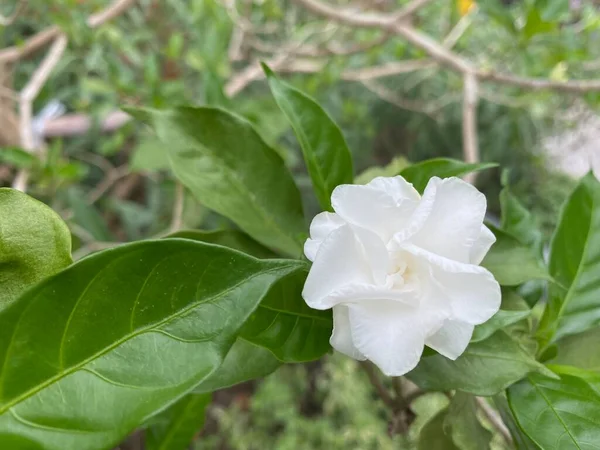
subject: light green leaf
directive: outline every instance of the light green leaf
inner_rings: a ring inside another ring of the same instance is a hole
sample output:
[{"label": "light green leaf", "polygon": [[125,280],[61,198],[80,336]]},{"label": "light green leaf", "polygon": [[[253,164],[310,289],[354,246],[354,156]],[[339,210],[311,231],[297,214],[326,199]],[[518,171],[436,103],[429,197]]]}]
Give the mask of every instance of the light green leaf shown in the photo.
[{"label": "light green leaf", "polygon": [[302,362],[318,359],[330,350],[329,339],[332,332],[332,320],[331,311],[322,311],[309,308],[304,301],[301,294],[308,273],[299,271],[287,276],[275,283],[257,309],[241,329],[240,336],[253,343],[267,348],[272,352],[283,362]]},{"label": "light green leaf", "polygon": [[166,237],[171,238],[180,238],[189,239],[202,242],[206,242],[224,246],[238,250],[258,258],[265,259],[278,257],[275,253],[255,241],[241,231],[229,229],[207,231],[203,230],[186,230],[178,231]]},{"label": "light green leaf", "polygon": [[266,74],[271,91],[278,105],[290,123],[301,146],[305,162],[313,184],[316,195],[322,208],[331,211],[331,194],[334,188],[341,184],[351,184],[353,180],[353,168],[351,155],[341,131],[330,116],[310,97],[277,78],[264,63],[263,68]]},{"label": "light green leaf", "polygon": [[523,431],[538,445],[543,449],[595,449],[600,441],[600,394],[581,378],[563,374],[559,379],[553,379],[537,374],[530,374],[527,378],[511,387],[508,391],[508,398],[511,409]]},{"label": "light green leaf", "polygon": [[299,192],[282,160],[273,149],[267,146],[250,124],[242,118],[220,109],[205,107],[182,107],[169,110],[127,110],[135,116],[150,122],[160,139],[166,146],[174,173],[201,203],[232,220],[253,238],[267,246],[281,250],[290,255],[299,256],[302,252],[302,243],[306,233],[306,229]]},{"label": "light green leaf", "polygon": [[474,396],[458,391],[452,398],[445,421],[446,428],[449,432],[456,447],[462,450],[482,450],[489,449],[492,436],[491,432],[484,428],[477,417],[477,405]]},{"label": "light green leaf", "polygon": [[439,355],[424,357],[416,368],[407,374],[408,378],[423,389],[430,390],[459,390],[477,395],[494,395],[525,376],[529,372],[539,370],[552,374],[544,366],[536,361],[531,354],[521,347],[519,343],[502,331],[498,331],[488,339],[470,344],[465,353],[454,361]]},{"label": "light green leaf", "polygon": [[484,323],[475,327],[471,342],[478,342],[487,338],[499,330],[505,328],[526,318],[531,315],[531,310],[517,310],[511,311],[503,310],[499,310],[491,319]]},{"label": "light green leaf", "polygon": [[197,393],[204,393],[211,392],[255,379],[264,377],[275,371],[282,363],[267,349],[253,344],[239,337],[228,353],[220,367],[210,376],[193,390]]},{"label": "light green leaf", "polygon": [[54,211],[46,205],[19,191],[7,188],[0,188],[0,310],[5,307],[18,297],[24,290],[45,278],[61,270],[71,264],[71,235],[66,225]]},{"label": "light green leaf", "polygon": [[0,148],[0,162],[8,164],[21,169],[31,169],[36,167],[40,165],[40,162],[36,155],[28,152],[22,149],[13,147],[6,147],[4,148]]},{"label": "light green leaf", "polygon": [[550,364],[568,365],[600,373],[600,352],[596,349],[600,349],[600,327],[596,327],[576,335],[567,336],[556,343],[557,355],[546,363]]},{"label": "light green leaf", "polygon": [[391,177],[396,175],[409,166],[407,159],[402,156],[397,156],[390,163],[383,167],[378,167],[376,166],[368,168],[355,177],[354,184],[367,184],[375,178],[378,177]]},{"label": "light green leaf", "polygon": [[516,422],[516,420],[511,411],[504,393],[493,396],[493,401],[504,423],[508,428],[513,439],[513,443],[516,449],[517,450],[540,450],[538,446],[524,433]]},{"label": "light green leaf", "polygon": [[600,182],[590,173],[584,177],[564,205],[559,223],[552,239],[549,266],[550,273],[558,283],[566,288],[566,292],[558,286],[550,286],[548,303],[541,321],[538,334],[543,345],[553,342],[566,335],[580,333],[600,324],[600,240]]},{"label": "light green leaf", "polygon": [[496,241],[482,262],[481,265],[490,271],[494,276],[500,285],[507,286],[515,286],[534,279],[551,279],[547,270],[539,259],[533,254],[533,250],[520,243],[517,239],[502,230],[489,226],[496,237]]},{"label": "light green leaf", "polygon": [[400,172],[400,175],[413,184],[416,190],[422,194],[430,178],[436,176],[441,178],[458,177],[465,175],[471,172],[492,168],[498,165],[494,163],[469,164],[458,160],[447,158],[436,158],[416,163],[411,165]]},{"label": "light green leaf", "polygon": [[419,434],[417,450],[462,450],[455,445],[449,433],[446,433],[445,427],[445,423],[449,409],[445,408],[439,412],[430,420],[424,425]]},{"label": "light green leaf", "polygon": [[283,276],[305,268],[305,263],[289,260],[260,260],[220,246],[180,239],[166,239],[126,245],[89,256],[29,290],[15,302],[0,313],[0,417],[0,448],[14,448],[56,450],[73,449],[102,450],[111,447],[147,418],[187,393],[218,369],[235,340],[239,329],[258,305],[273,283]]},{"label": "light green leaf", "polygon": [[206,409],[210,403],[211,399],[211,394],[203,394],[189,393],[183,397],[174,404],[154,418],[152,424],[146,431],[145,445],[147,450],[187,450],[196,433],[200,431],[204,425]]},{"label": "light green leaf", "polygon": [[130,162],[130,167],[132,171],[143,171],[152,172],[171,169],[168,157],[168,153],[165,145],[154,136],[150,135],[148,136],[144,136],[134,150]]}]

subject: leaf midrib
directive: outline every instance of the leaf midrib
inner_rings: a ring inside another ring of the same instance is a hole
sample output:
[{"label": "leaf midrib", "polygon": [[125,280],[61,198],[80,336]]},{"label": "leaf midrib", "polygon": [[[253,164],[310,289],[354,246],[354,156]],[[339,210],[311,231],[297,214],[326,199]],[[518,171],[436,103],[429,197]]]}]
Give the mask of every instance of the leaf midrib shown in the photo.
[{"label": "leaf midrib", "polygon": [[213,302],[217,300],[233,290],[257,277],[276,271],[282,270],[295,266],[291,264],[279,266],[256,273],[242,280],[234,285],[214,296],[195,303],[160,321],[139,329],[134,333],[130,333],[102,350],[91,355],[86,359],[66,370],[50,378],[36,386],[24,392],[5,404],[0,406],[0,415],[3,414],[14,406],[39,392],[45,388],[79,370],[84,368],[87,364],[108,353],[124,343],[136,337],[145,333],[154,331],[154,329],[166,324],[186,314],[200,305]]}]

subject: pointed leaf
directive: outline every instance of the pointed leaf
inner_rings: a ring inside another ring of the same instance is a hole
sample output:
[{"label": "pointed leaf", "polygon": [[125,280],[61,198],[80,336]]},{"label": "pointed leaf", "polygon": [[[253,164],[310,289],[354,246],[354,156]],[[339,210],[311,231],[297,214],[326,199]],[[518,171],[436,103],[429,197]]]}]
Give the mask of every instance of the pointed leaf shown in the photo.
[{"label": "pointed leaf", "polygon": [[400,175],[404,177],[407,181],[411,182],[417,191],[423,192],[430,178],[436,176],[441,178],[458,177],[465,175],[471,172],[492,168],[498,165],[494,163],[488,163],[470,164],[458,160],[447,158],[436,158],[416,163],[411,165],[400,172]]},{"label": "pointed leaf", "polygon": [[260,260],[223,247],[180,239],[165,239],[126,245],[87,257],[29,290],[0,314],[0,448],[13,448],[17,441],[22,448],[51,450],[78,449],[101,450],[109,448],[155,412],[167,406],[200,383],[219,367],[236,338],[237,332],[276,280],[306,266],[299,261],[281,260]]},{"label": "pointed leaf", "polygon": [[584,177],[564,205],[559,223],[552,239],[549,265],[550,273],[558,283],[566,288],[566,292],[558,286],[551,286],[548,303],[540,324],[538,335],[543,345],[557,340],[566,335],[580,333],[600,324],[600,252],[600,182],[590,173]]},{"label": "pointed leaf", "polygon": [[276,258],[276,254],[267,248],[258,243],[241,231],[228,229],[214,230],[210,231],[200,230],[182,230],[169,235],[168,238],[180,238],[216,244],[235,249],[261,259]]},{"label": "pointed leaf", "polygon": [[46,205],[19,191],[6,188],[0,188],[0,310],[8,305],[30,286],[68,266],[72,262],[71,255],[71,235],[66,225],[58,215]]},{"label": "pointed leaf", "polygon": [[321,207],[325,210],[331,211],[331,194],[334,188],[341,184],[351,184],[353,180],[353,171],[352,158],[344,138],[339,128],[332,119],[315,100],[279,79],[264,63],[263,68],[266,74],[271,91],[278,105],[290,123],[301,146],[305,162]]},{"label": "pointed leaf", "polygon": [[491,319],[484,323],[475,327],[471,341],[472,342],[478,342],[486,339],[497,331],[505,328],[526,318],[531,315],[531,310],[527,309],[528,310],[517,310],[511,311],[503,310],[499,310]]},{"label": "pointed leaf", "polygon": [[204,425],[206,409],[210,403],[211,399],[211,394],[203,394],[189,393],[153,419],[153,423],[146,431],[146,450],[187,450],[196,433],[200,431]]},{"label": "pointed leaf", "polygon": [[149,122],[168,151],[170,162],[175,175],[203,204],[233,221],[243,230],[255,239],[268,247],[279,249],[290,255],[299,256],[302,252],[302,244],[306,229],[299,192],[289,172],[279,155],[264,142],[248,121],[218,108],[200,107],[180,107],[168,110],[127,110],[135,116]]},{"label": "pointed leaf", "polygon": [[531,374],[525,379],[511,387],[508,391],[508,398],[511,409],[520,426],[533,441],[543,449],[595,449],[600,441],[600,394],[581,378],[569,375],[563,375],[558,379],[552,379],[539,374]]},{"label": "pointed leaf", "polygon": [[501,330],[486,340],[470,344],[464,354],[454,361],[439,355],[430,356],[422,358],[417,368],[407,374],[408,378],[423,389],[444,391],[457,389],[477,395],[487,396],[496,394],[532,371],[540,370],[546,372],[550,372],[543,365],[538,362],[514,340]]}]

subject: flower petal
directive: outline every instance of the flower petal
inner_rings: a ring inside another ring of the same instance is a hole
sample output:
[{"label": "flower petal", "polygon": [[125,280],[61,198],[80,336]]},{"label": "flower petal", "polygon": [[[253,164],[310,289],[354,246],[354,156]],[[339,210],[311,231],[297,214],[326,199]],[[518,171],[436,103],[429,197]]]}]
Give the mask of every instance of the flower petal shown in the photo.
[{"label": "flower petal", "polygon": [[471,249],[470,256],[470,263],[479,265],[493,244],[495,243],[496,239],[495,235],[484,225],[482,225],[481,230],[479,237],[476,241]]},{"label": "flower petal", "polygon": [[[422,202],[424,206],[430,206],[430,211],[419,230],[411,238],[411,242],[418,246],[436,254],[462,262],[469,263],[471,249],[480,234],[486,208],[486,200],[484,195],[471,185],[457,178],[440,179],[434,176],[429,182],[425,190]],[[416,215],[421,221],[423,215]]]},{"label": "flower petal", "polygon": [[[375,283],[373,267],[378,267],[369,258],[385,258],[384,263],[379,262],[379,267],[387,267],[387,261],[388,256],[384,246],[378,239],[369,243],[372,245],[364,245],[358,237],[351,226],[347,224],[332,231],[320,246],[306,281],[302,294],[308,306],[317,309],[328,309],[344,299],[339,296],[332,296],[337,292],[353,286],[371,285]],[[379,250],[372,247],[378,242],[381,247]],[[375,278],[381,278],[381,274],[375,274]],[[363,234],[369,233],[365,229]]]},{"label": "flower petal", "polygon": [[346,223],[341,217],[336,214],[328,212],[322,212],[314,217],[310,225],[310,237],[306,242],[304,246],[304,252],[306,256],[310,261],[314,261],[319,248],[326,237],[333,231]]},{"label": "flower petal", "polygon": [[475,325],[480,324],[488,320],[498,311],[501,301],[500,286],[491,273],[485,268],[471,264],[460,263],[427,251],[413,245],[405,245],[404,249],[414,255],[422,277],[426,277],[426,270],[430,276],[430,283],[422,282],[430,289],[426,295],[436,298],[439,302],[444,300],[449,302],[452,312],[452,318]]},{"label": "flower petal", "polygon": [[423,314],[420,308],[406,305],[402,303],[386,300],[379,300],[369,302],[348,304],[350,324],[352,331],[352,340],[357,349],[368,359],[378,366],[385,375],[392,376],[400,376],[412,370],[417,364],[424,348],[425,338],[431,329],[437,329],[443,323],[443,319],[435,314]]},{"label": "flower petal", "polygon": [[418,203],[418,194],[401,176],[386,180],[381,178],[377,178],[367,185],[341,185],[336,187],[332,194],[332,205],[337,214],[348,222],[376,233],[386,243],[396,232],[404,227]]},{"label": "flower petal", "polygon": [[360,353],[353,344],[349,319],[349,312],[347,307],[342,305],[333,306],[333,332],[330,339],[331,346],[336,350],[356,360],[366,360],[365,356]]},{"label": "flower petal", "polygon": [[437,332],[425,339],[426,345],[435,350],[442,355],[450,359],[455,360],[464,352],[468,345],[473,333],[474,325],[455,320],[446,320],[441,328]]}]

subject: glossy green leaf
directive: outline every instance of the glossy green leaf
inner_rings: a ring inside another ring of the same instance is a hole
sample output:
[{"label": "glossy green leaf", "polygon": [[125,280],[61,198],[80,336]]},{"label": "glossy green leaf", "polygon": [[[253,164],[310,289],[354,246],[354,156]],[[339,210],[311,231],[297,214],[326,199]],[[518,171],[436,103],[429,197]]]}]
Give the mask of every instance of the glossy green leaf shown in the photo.
[{"label": "glossy green leaf", "polygon": [[492,168],[498,165],[494,163],[488,163],[470,164],[458,160],[447,158],[436,158],[416,163],[411,165],[400,172],[400,175],[413,184],[416,190],[422,193],[424,190],[430,178],[436,176],[441,178],[458,177],[465,175],[472,172]]},{"label": "glossy green leaf", "polygon": [[559,284],[567,289],[566,293],[560,286],[550,286],[548,304],[541,321],[538,334],[543,345],[557,340],[566,335],[579,333],[600,324],[600,240],[600,182],[590,173],[584,177],[564,205],[559,223],[552,238],[549,267],[550,273]]},{"label": "glossy green leaf", "polygon": [[264,377],[270,374],[280,367],[282,363],[267,349],[251,343],[241,338],[238,338],[228,353],[220,367],[204,381],[193,390],[197,393],[207,393],[222,389],[241,383],[255,379]]},{"label": "glossy green leaf", "polygon": [[353,167],[351,154],[344,138],[339,128],[323,108],[314,100],[302,92],[280,80],[276,76],[264,63],[263,68],[266,74],[271,91],[278,105],[290,123],[301,146],[305,162],[318,200],[324,210],[332,210],[331,203],[331,193],[336,186],[342,184],[351,184],[353,180]]},{"label": "glossy green leaf", "polygon": [[471,341],[472,342],[478,342],[486,339],[497,331],[505,328],[526,318],[531,315],[531,310],[515,310],[511,311],[503,310],[499,310],[491,319],[484,323],[475,327]]},{"label": "glossy green leaf", "polygon": [[596,327],[583,333],[567,336],[556,343],[556,354],[547,364],[568,365],[600,373],[600,351],[595,349],[600,349],[600,327]]},{"label": "glossy green leaf", "polygon": [[174,173],[201,203],[235,222],[239,227],[255,239],[269,247],[281,250],[293,256],[301,256],[306,229],[299,192],[289,172],[279,155],[263,141],[248,121],[218,108],[200,107],[180,107],[168,110],[129,110],[133,115],[149,122],[154,128],[159,139],[165,144]]},{"label": "glossy green leaf", "polygon": [[167,406],[195,387],[219,367],[234,342],[239,330],[275,281],[306,266],[303,262],[288,260],[259,260],[239,252],[214,245],[180,239],[166,239],[126,245],[89,256],[29,290],[15,302],[0,313],[0,367],[0,448],[13,448],[17,441],[22,449],[62,450],[67,449],[101,450],[109,448],[155,412]]},{"label": "glossy green leaf", "polygon": [[474,396],[458,391],[454,395],[450,404],[445,422],[446,428],[449,432],[456,447],[462,450],[485,450],[490,448],[490,443],[492,436],[491,432],[482,426],[477,416],[477,405]]},{"label": "glossy green leaf", "polygon": [[300,362],[318,359],[330,350],[329,339],[332,332],[332,320],[331,311],[322,311],[309,308],[304,301],[301,295],[307,273],[299,271],[287,276],[276,282],[262,302],[243,327],[240,333],[241,337],[253,343],[267,348],[277,356],[282,362]]},{"label": "glossy green leaf", "polygon": [[490,227],[496,237],[496,241],[487,254],[481,264],[492,273],[500,285],[507,286],[515,286],[530,280],[539,279],[550,279],[548,272],[541,261],[536,257],[531,249],[521,243],[515,238],[506,232],[491,226]]},{"label": "glossy green leaf", "polygon": [[445,427],[445,423],[449,409],[445,408],[439,412],[430,420],[424,425],[419,434],[419,438],[417,448],[419,450],[462,450],[455,445],[449,433],[446,433]]},{"label": "glossy green leaf", "polygon": [[51,208],[19,191],[7,188],[0,188],[0,310],[8,305],[30,286],[68,266],[72,262],[71,255],[71,236],[68,228],[62,220]]},{"label": "glossy green leaf", "polygon": [[211,399],[211,394],[203,394],[189,393],[183,397],[174,404],[154,418],[151,426],[146,430],[145,437],[146,450],[187,450],[194,437],[203,427],[205,420],[206,409],[210,403]]},{"label": "glossy green leaf", "polygon": [[517,423],[515,418],[511,411],[504,393],[493,396],[493,400],[502,420],[510,432],[516,450],[541,450],[521,429]]},{"label": "glossy green leaf", "polygon": [[537,374],[531,374],[525,379],[511,387],[508,391],[508,398],[511,409],[523,431],[538,445],[543,449],[591,449],[596,448],[600,442],[600,394],[581,378],[563,374],[559,379],[553,379]]},{"label": "glossy green leaf", "polygon": [[540,370],[546,373],[551,373],[517,342],[501,330],[487,339],[480,342],[472,343],[462,355],[454,361],[439,355],[424,357],[416,368],[407,374],[408,378],[422,388],[428,390],[459,390],[479,395],[494,395],[525,376],[532,371]]},{"label": "glossy green leaf", "polygon": [[200,230],[186,230],[178,231],[166,237],[171,238],[180,238],[189,239],[202,242],[206,242],[224,246],[238,250],[258,258],[265,259],[278,257],[273,251],[272,251],[258,243],[241,231],[228,229],[210,231]]}]

